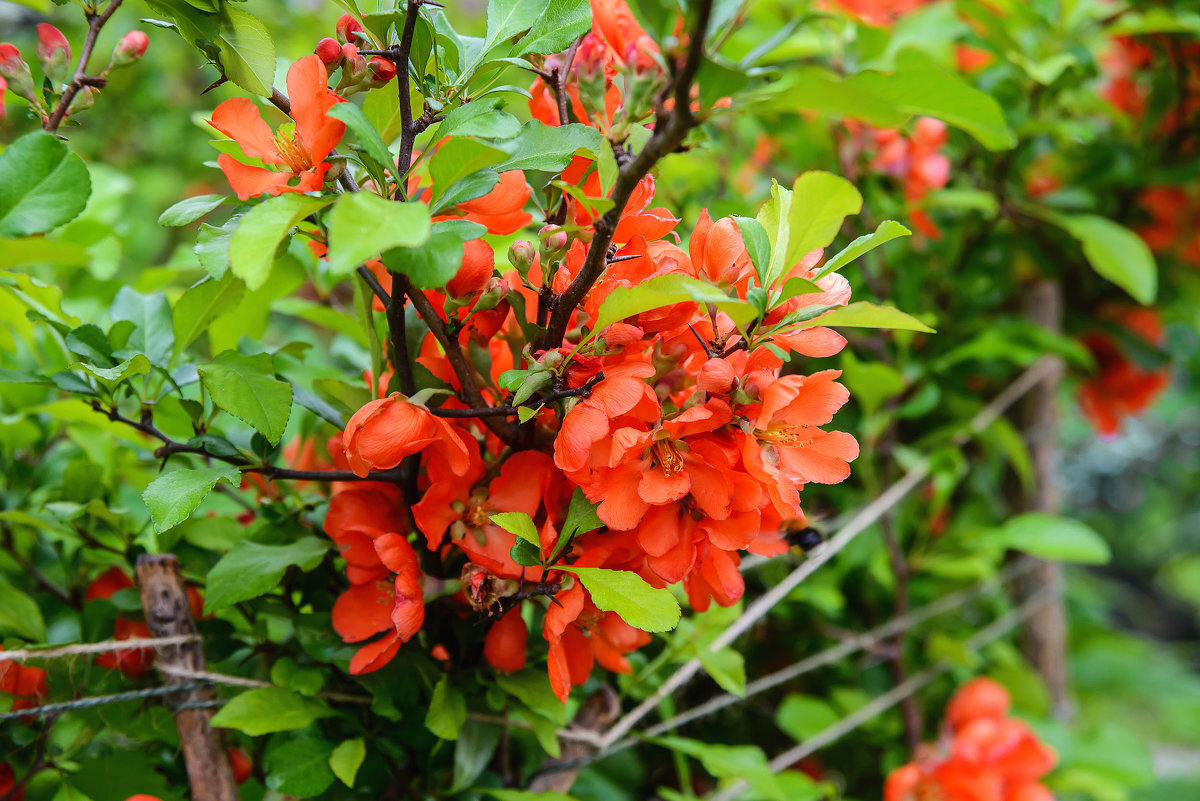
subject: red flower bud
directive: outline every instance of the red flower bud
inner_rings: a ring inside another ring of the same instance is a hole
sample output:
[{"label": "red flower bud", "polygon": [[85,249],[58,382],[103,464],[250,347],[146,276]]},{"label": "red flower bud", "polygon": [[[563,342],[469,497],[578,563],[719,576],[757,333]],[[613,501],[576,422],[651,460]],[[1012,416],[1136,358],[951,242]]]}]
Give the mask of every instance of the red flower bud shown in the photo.
[{"label": "red flower bud", "polygon": [[36,26],[38,42],[36,50],[38,60],[44,65],[55,60],[69,61],[71,57],[70,45],[61,31],[54,26],[47,23],[41,23]]},{"label": "red flower bud", "polygon": [[0,77],[6,80],[9,88],[16,94],[32,102],[37,101],[30,69],[21,57],[20,52],[15,46],[9,43],[0,43]]},{"label": "red flower bud", "polygon": [[315,48],[314,52],[326,66],[330,70],[340,66],[343,55],[341,45],[333,38],[326,37],[319,41]]},{"label": "red flower bud", "polygon": [[6,109],[4,103],[4,95],[7,89],[7,83],[4,78],[0,78],[0,122],[3,122],[6,116]]},{"label": "red flower bud", "polygon": [[241,784],[250,778],[253,773],[253,764],[249,757],[245,752],[238,748],[230,748],[228,753],[233,774],[236,783]]},{"label": "red flower bud", "polygon": [[112,62],[114,66],[122,66],[134,63],[143,57],[148,47],[148,37],[145,32],[137,30],[127,32],[113,49]]},{"label": "red flower bud", "polygon": [[385,85],[396,77],[397,72],[395,64],[387,59],[377,56],[373,56],[368,63],[368,69],[371,77],[370,80],[372,87],[380,87]]},{"label": "red flower bud", "polygon": [[364,28],[351,14],[347,13],[342,15],[336,23],[336,35],[339,42],[344,43],[356,43],[359,41],[356,32],[365,32]]},{"label": "red flower bud", "polygon": [[519,671],[525,666],[528,629],[522,617],[520,607],[516,606],[494,623],[485,638],[484,655],[490,665],[498,670],[505,672]]}]

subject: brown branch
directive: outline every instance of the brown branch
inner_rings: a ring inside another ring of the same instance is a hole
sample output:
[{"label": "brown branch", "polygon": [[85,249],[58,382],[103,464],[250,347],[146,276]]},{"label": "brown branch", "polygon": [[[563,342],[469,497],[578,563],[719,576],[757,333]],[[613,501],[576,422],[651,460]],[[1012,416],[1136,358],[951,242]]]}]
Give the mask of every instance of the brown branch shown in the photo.
[{"label": "brown branch", "polygon": [[77,93],[86,86],[103,86],[104,79],[86,75],[87,65],[94,50],[100,31],[120,6],[123,0],[112,0],[102,13],[87,12],[86,17],[89,27],[72,80],[67,86],[62,96],[50,115],[43,124],[43,130],[52,133],[57,131],[69,111],[70,106]]},{"label": "brown branch", "polygon": [[[405,15],[400,44],[394,51],[393,59],[397,67],[399,109],[401,117],[401,143],[399,152],[397,173],[402,181],[410,168],[417,131],[412,118],[409,71],[411,50],[417,18],[423,0],[408,0],[405,10]],[[398,186],[397,198],[406,196],[402,186]]]},{"label": "brown branch", "polygon": [[[412,301],[414,308],[424,321],[441,346],[460,381],[462,391],[465,401],[471,406],[481,411],[488,407],[480,390],[473,371],[456,338],[450,336],[436,310],[428,299],[411,281],[408,276],[398,273],[393,273],[393,293],[402,291]],[[506,444],[512,444],[516,432],[513,427],[490,416],[476,414],[482,422]]]},{"label": "brown branch", "polygon": [[[638,154],[620,167],[610,197],[614,205],[594,223],[594,234],[582,268],[564,293],[550,298],[550,317],[548,329],[538,349],[549,350],[561,345],[573,312],[604,271],[609,248],[622,214],[637,186],[661,158],[678,149],[695,122],[690,106],[692,85],[700,67],[714,0],[701,0],[698,6],[698,16],[685,59],[659,97],[654,134]],[[666,110],[666,100],[673,95],[674,102],[671,111]]]}]

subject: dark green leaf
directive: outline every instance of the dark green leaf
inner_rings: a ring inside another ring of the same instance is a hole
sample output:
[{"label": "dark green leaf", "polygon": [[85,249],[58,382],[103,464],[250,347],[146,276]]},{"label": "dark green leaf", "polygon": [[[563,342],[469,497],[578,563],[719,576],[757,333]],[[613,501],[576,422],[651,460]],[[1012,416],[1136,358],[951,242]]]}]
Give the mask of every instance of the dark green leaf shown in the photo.
[{"label": "dark green leaf", "polygon": [[246,541],[241,543],[221,559],[208,574],[204,607],[206,612],[215,612],[237,603],[257,597],[278,587],[286,569],[294,565],[304,572],[317,568],[330,548],[326,542],[315,537],[304,537],[286,545],[267,545]]},{"label": "dark green leaf", "polygon": [[202,382],[217,406],[251,426],[275,445],[281,440],[291,413],[292,389],[290,384],[275,378],[272,356],[265,354],[247,356],[231,350],[217,355],[211,363],[197,368]]},{"label": "dark green leaf", "polygon": [[200,504],[218,482],[223,481],[237,487],[241,481],[240,469],[231,465],[219,467],[177,470],[161,475],[148,485],[142,495],[152,519],[155,531],[164,531],[184,521]]},{"label": "dark green leaf", "polygon": [[251,690],[241,693],[220,709],[212,719],[211,725],[222,728],[233,728],[251,736],[304,728],[319,719],[333,714],[322,702],[300,696],[281,688],[271,687]]}]

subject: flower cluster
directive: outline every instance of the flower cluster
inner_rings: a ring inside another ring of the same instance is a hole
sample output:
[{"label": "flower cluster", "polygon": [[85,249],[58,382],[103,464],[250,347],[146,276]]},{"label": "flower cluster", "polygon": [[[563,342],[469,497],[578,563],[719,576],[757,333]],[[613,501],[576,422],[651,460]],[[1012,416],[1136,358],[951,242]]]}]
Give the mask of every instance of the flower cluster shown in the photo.
[{"label": "flower cluster", "polygon": [[1081,385],[1077,394],[1081,410],[1099,434],[1109,436],[1119,432],[1124,419],[1144,412],[1170,386],[1171,370],[1141,365],[1130,356],[1131,346],[1152,353],[1161,345],[1163,337],[1162,323],[1154,309],[1140,307],[1113,307],[1100,310],[1099,318],[1112,322],[1112,329],[1094,331],[1081,338],[1098,365],[1095,375]]},{"label": "flower cluster", "polygon": [[884,801],[1051,801],[1054,797],[1040,781],[1057,763],[1056,753],[1041,742],[1025,723],[1009,717],[1010,699],[1006,690],[994,681],[980,677],[959,688],[947,708],[943,736],[938,742],[921,746],[914,761],[894,770],[886,779]]},{"label": "flower cluster", "polygon": [[[457,349],[479,351],[484,403],[523,411],[512,437],[502,438],[491,418],[471,415],[456,396],[431,407],[432,396],[385,391],[394,376],[367,377],[375,398],[356,413],[330,448],[335,464],[365,478],[385,470],[390,480],[337,485],[324,527],[341,549],[350,586],[333,607],[333,626],[347,642],[363,643],[349,666],[354,674],[379,669],[423,629],[426,597],[443,594],[493,619],[483,653],[494,669],[513,672],[527,664],[529,627],[539,621],[552,687],[562,700],[589,676],[595,662],[612,671],[629,672],[628,653],[649,642],[649,635],[599,606],[574,571],[597,568],[632,572],[655,588],[682,583],[693,608],[734,604],[743,594],[740,553],[778,554],[786,549],[780,524],[803,517],[799,493],[805,484],[842,482],[859,450],[853,436],[825,428],[849,396],[832,369],[810,375],[780,374],[791,354],[829,358],[846,342],[812,318],[849,301],[850,287],[836,272],[767,310],[749,329],[717,307],[688,299],[609,320],[601,310],[611,296],[654,280],[700,282],[742,301],[767,292],[779,299],[788,280],[817,277],[820,249],[784,269],[763,288],[736,219],[699,216],[685,248],[674,231],[680,219],[654,204],[654,178],[641,181],[618,222],[606,270],[573,312],[564,345],[545,348],[534,333],[546,324],[545,298],[565,291],[583,268],[597,212],[585,198],[604,197],[598,165],[578,155],[562,177],[583,193],[561,195],[561,228],[550,221],[536,244],[519,240],[508,253],[513,269],[498,275],[491,246],[479,240],[464,244],[461,267],[444,289],[421,292]],[[621,71],[654,71],[653,45],[623,4],[595,2],[595,26],[577,48],[568,89],[575,118],[609,133],[629,96],[614,92]],[[438,219],[470,219],[503,236],[533,223],[525,174],[512,170],[487,194]],[[464,388],[445,344],[429,334],[420,344],[415,360],[456,393]],[[559,122],[542,84],[533,91],[532,112],[549,123]],[[516,536],[512,516],[528,521],[538,546]],[[320,59],[310,56],[315,94],[325,91]],[[410,201],[422,198],[422,180],[415,175],[407,188]],[[394,288],[382,264],[370,263],[383,286]],[[456,656],[445,644],[430,643],[447,660]]]},{"label": "flower cluster", "polygon": [[1118,111],[1140,121],[1154,108],[1150,97],[1156,89],[1152,77],[1166,67],[1176,77],[1171,83],[1171,91],[1175,94],[1169,107],[1154,119],[1156,134],[1165,137],[1181,135],[1181,143],[1192,149],[1194,137],[1188,134],[1194,130],[1195,119],[1200,110],[1200,45],[1167,35],[1114,37],[1108,50],[1101,55],[1100,62],[1103,79],[1099,89],[1101,95]]},{"label": "flower cluster", "polygon": [[903,183],[905,201],[909,204],[908,216],[914,227],[930,239],[939,239],[942,234],[921,206],[921,202],[931,191],[945,187],[949,181],[951,164],[948,157],[942,152],[948,140],[946,123],[933,118],[922,117],[915,122],[911,135],[906,135],[897,129],[874,129],[848,119],[845,124],[851,135],[850,149],[870,157],[869,169],[892,177]]}]

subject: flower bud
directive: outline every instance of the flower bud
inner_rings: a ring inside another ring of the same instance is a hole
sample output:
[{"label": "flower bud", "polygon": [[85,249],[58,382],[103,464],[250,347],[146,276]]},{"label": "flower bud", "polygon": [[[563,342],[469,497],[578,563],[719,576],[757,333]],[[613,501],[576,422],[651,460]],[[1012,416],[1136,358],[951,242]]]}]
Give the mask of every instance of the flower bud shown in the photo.
[{"label": "flower bud", "polygon": [[338,68],[341,64],[343,56],[342,45],[333,38],[327,37],[320,40],[316,46],[314,52],[326,66],[329,71]]},{"label": "flower bud", "polygon": [[67,111],[68,116],[87,109],[94,105],[96,93],[92,87],[84,86],[76,93]]},{"label": "flower bud", "polygon": [[532,265],[536,256],[536,251],[530,242],[524,240],[520,240],[513,243],[508,250],[508,260],[514,269],[516,269],[523,277]]},{"label": "flower bud", "polygon": [[378,56],[373,56],[367,64],[370,77],[370,84],[371,88],[376,88],[384,86],[396,77],[397,72],[396,65],[388,59]]},{"label": "flower bud", "polygon": [[342,15],[336,23],[336,35],[339,42],[344,44],[347,43],[357,44],[359,40],[355,34],[359,32],[366,32],[363,27],[351,14],[347,13]]},{"label": "flower bud", "polygon": [[47,23],[41,23],[36,26],[38,42],[36,49],[37,57],[45,75],[57,84],[65,83],[68,79],[71,69],[71,54],[70,45],[61,31],[54,26]]},{"label": "flower bud", "polygon": [[125,34],[114,48],[111,60],[114,67],[126,66],[138,62],[144,55],[148,46],[148,36],[145,32],[138,30],[132,30]]},{"label": "flower bud", "polygon": [[556,254],[566,249],[568,244],[568,238],[566,232],[556,225],[546,225],[539,232],[539,236],[542,241],[543,250],[548,254]]},{"label": "flower bud", "polygon": [[29,67],[22,59],[19,51],[14,45],[7,43],[0,43],[0,77],[6,79],[9,89],[18,95],[32,102],[37,102],[33,81]]},{"label": "flower bud", "polygon": [[347,96],[365,87],[359,86],[367,79],[368,69],[366,59],[358,53],[358,49],[355,45],[348,43],[342,46],[343,61],[342,66],[342,76],[337,87],[337,93]]},{"label": "flower bud", "polygon": [[727,394],[736,382],[736,375],[728,360],[713,357],[707,360],[702,366],[697,377],[697,385],[699,389],[710,394],[723,395]]},{"label": "flower bud", "polygon": [[4,98],[7,88],[7,83],[4,78],[0,78],[0,122],[3,122],[6,117],[6,108],[4,102]]},{"label": "flower bud", "polygon": [[508,294],[508,286],[506,281],[497,277],[491,277],[472,308],[472,313],[487,311],[495,308]]},{"label": "flower bud", "polygon": [[545,368],[553,370],[561,366],[564,359],[564,355],[559,348],[546,352],[540,361]]}]

